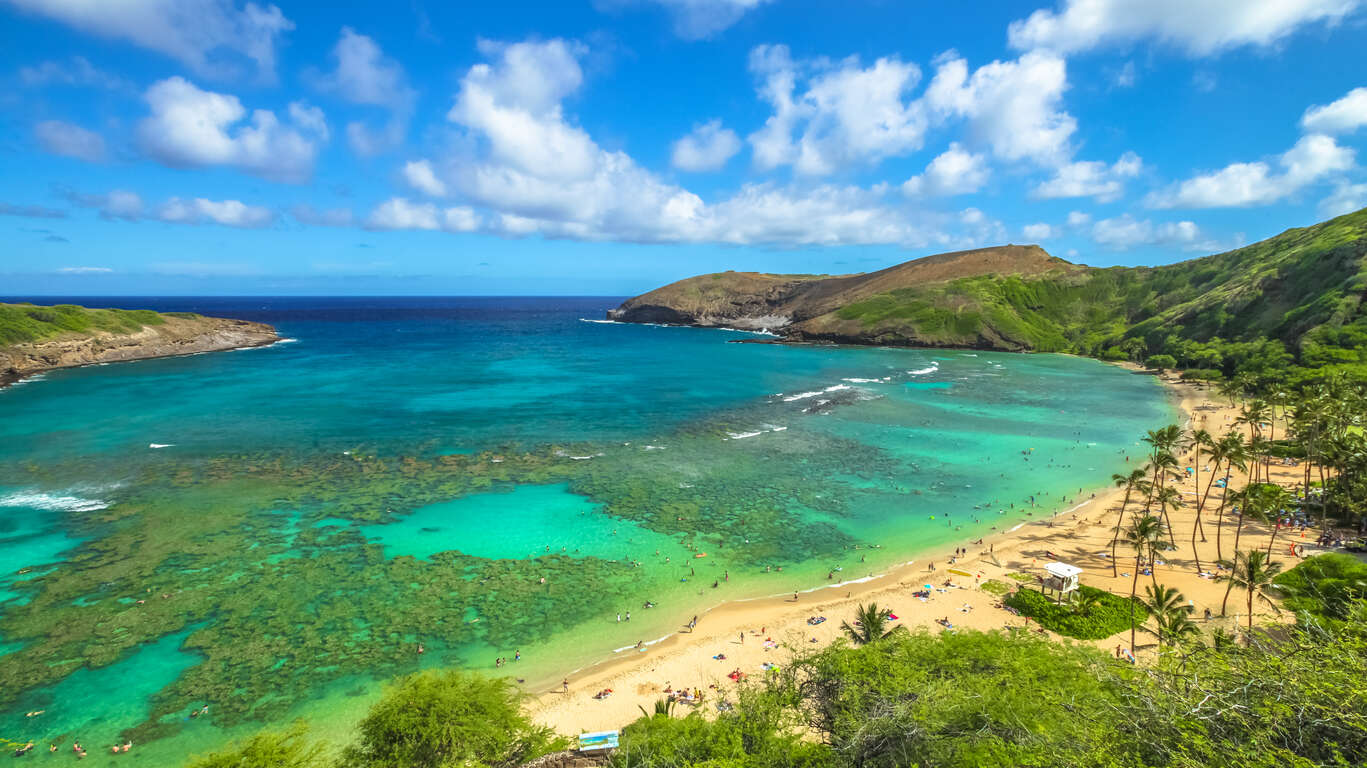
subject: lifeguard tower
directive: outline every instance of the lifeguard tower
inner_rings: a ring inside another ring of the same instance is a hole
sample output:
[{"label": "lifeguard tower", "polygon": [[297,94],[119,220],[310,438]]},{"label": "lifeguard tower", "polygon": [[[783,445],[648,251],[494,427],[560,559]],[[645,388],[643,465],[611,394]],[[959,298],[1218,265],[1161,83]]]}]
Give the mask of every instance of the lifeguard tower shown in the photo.
[{"label": "lifeguard tower", "polygon": [[1070,599],[1079,587],[1079,576],[1083,569],[1072,565],[1060,562],[1051,562],[1044,566],[1048,576],[1042,580],[1041,589],[1047,596],[1051,591],[1055,594],[1056,602],[1060,603]]}]

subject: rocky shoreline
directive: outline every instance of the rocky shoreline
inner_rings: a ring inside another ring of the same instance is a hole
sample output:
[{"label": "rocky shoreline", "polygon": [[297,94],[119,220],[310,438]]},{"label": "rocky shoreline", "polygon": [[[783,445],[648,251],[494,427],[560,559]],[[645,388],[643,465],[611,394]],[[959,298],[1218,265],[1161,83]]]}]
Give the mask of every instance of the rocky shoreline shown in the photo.
[{"label": "rocky shoreline", "polygon": [[88,334],[71,334],[39,341],[22,343],[0,348],[0,387],[5,387],[27,377],[50,370],[96,364],[141,360],[265,346],[275,343],[281,338],[273,327],[265,324],[233,319],[167,315],[162,324],[145,326],[136,332],[120,334],[101,331]]}]

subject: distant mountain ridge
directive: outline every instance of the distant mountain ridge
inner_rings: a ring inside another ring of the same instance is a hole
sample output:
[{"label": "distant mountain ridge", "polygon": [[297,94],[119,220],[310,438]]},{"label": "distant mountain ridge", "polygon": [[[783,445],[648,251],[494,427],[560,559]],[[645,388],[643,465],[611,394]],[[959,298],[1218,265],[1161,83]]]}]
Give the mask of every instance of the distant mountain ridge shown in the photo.
[{"label": "distant mountain ridge", "polygon": [[867,274],[828,276],[726,272],[688,278],[631,299],[607,315],[614,320],[767,329],[788,340],[1073,353],[1105,357],[1138,359],[1170,354],[1179,366],[1229,375],[1258,372],[1259,368],[1344,369],[1367,379],[1367,319],[1361,306],[1367,287],[1367,212],[1367,208],[1310,227],[1294,229],[1237,250],[1159,267],[1089,267],[1054,257],[1036,245],[1009,245],[928,256]]},{"label": "distant mountain ridge", "polygon": [[190,313],[159,313],[148,310],[94,309],[71,305],[42,306],[30,304],[0,304],[0,386],[45,370],[98,363],[136,360],[268,345],[280,339],[274,328],[266,324],[230,319],[206,317]]}]

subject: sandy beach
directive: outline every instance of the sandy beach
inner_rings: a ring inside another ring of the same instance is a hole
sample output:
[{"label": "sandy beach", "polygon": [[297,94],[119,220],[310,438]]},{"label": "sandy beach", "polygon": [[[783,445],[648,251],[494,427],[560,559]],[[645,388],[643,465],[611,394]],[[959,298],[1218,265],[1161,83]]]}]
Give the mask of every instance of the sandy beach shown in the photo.
[{"label": "sandy beach", "polygon": [[[686,627],[692,616],[680,616],[680,631],[641,652],[627,652],[570,676],[566,693],[558,684],[551,690],[533,691],[534,718],[564,734],[621,728],[650,709],[668,688],[700,689],[709,701],[735,682],[727,676],[737,669],[746,676],[763,676],[763,664],[785,664],[794,649],[826,646],[841,635],[841,622],[852,618],[857,604],[872,601],[891,609],[903,626],[945,631],[936,620],[947,619],[957,629],[991,630],[1028,623],[1000,607],[1000,597],[978,586],[990,580],[1015,584],[1008,574],[1042,574],[1044,563],[1060,560],[1083,568],[1082,584],[1128,596],[1135,557],[1122,545],[1118,550],[1117,576],[1113,577],[1108,553],[1124,491],[1104,487],[1070,510],[1034,520],[978,542],[961,542],[968,552],[951,565],[954,550],[918,553],[914,562],[869,580],[800,594],[726,603],[698,617],[696,628]],[[1178,548],[1167,553],[1156,569],[1158,583],[1177,588],[1195,607],[1193,618],[1203,625],[1207,609],[1215,616],[1204,629],[1247,622],[1239,594],[1231,595],[1228,616],[1219,618],[1226,585],[1197,573],[1191,543],[1196,514],[1195,483],[1189,479],[1178,484],[1187,505],[1170,515]],[[1209,390],[1172,379],[1166,380],[1181,411],[1184,427],[1197,426],[1217,437],[1235,428],[1238,411]],[[1216,551],[1215,525],[1222,489],[1212,487],[1203,518],[1207,541],[1197,543],[1202,570],[1214,570]],[[1314,533],[1281,532],[1273,556],[1289,569],[1294,563],[1282,541],[1304,545],[1306,555],[1315,554]],[[1267,547],[1269,527],[1246,523],[1240,548]],[[1300,469],[1272,465],[1271,478],[1287,486],[1299,483]],[[1140,633],[1140,661],[1156,651],[1154,636]],[[1093,644],[1110,652],[1122,641],[1128,646],[1128,631]],[[1227,514],[1223,545],[1225,557],[1232,556],[1233,521]],[[1268,607],[1255,605],[1255,622],[1278,618]],[[912,593],[928,584],[935,586],[928,599],[915,598]],[[1125,519],[1142,508],[1142,499],[1132,498]],[[1207,461],[1199,470],[1202,493],[1209,477]],[[1228,484],[1240,489],[1246,479],[1236,471]],[[1181,455],[1182,466],[1194,466],[1194,456]],[[593,695],[607,688],[613,694],[598,700]],[[827,620],[814,626],[807,621],[820,615]],[[716,711],[705,701],[703,711]]]}]

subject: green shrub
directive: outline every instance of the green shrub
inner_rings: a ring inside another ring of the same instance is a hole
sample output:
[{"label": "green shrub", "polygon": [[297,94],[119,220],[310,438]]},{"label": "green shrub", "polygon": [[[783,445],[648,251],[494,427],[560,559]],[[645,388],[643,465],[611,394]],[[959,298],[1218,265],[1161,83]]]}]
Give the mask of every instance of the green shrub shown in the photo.
[{"label": "green shrub", "polygon": [[[1079,593],[1097,596],[1099,603],[1087,614],[1080,613],[1069,603],[1058,604],[1051,598],[1034,589],[1024,588],[1018,590],[1004,601],[1006,605],[1031,618],[1044,628],[1062,635],[1086,640],[1103,639],[1130,628],[1130,601],[1128,597],[1122,597],[1084,585],[1079,587]],[[1149,614],[1147,610],[1136,598],[1134,616],[1136,624],[1142,624]]]},{"label": "green shrub", "polygon": [[863,768],[1003,766],[1106,766],[1123,764],[1112,755],[1124,749],[1109,709],[1116,698],[1091,670],[1103,660],[1095,649],[1071,647],[1025,632],[971,632],[931,634],[921,631],[900,633],[880,642],[854,648],[838,643],[790,666],[774,685],[786,684],[818,737],[830,745],[840,765]]},{"label": "green shrub", "polygon": [[1146,359],[1145,364],[1147,367],[1161,371],[1177,367],[1177,361],[1173,356],[1165,354],[1157,354],[1151,356]]},{"label": "green shrub", "polygon": [[1278,593],[1284,596],[1283,607],[1301,614],[1306,614],[1321,621],[1341,621],[1348,618],[1358,603],[1367,597],[1367,564],[1350,555],[1341,553],[1328,553],[1307,558],[1293,568],[1279,575],[1274,582]]},{"label": "green shrub", "polygon": [[309,742],[306,738],[306,730],[301,724],[282,731],[266,731],[255,735],[241,744],[234,745],[222,751],[194,759],[187,768],[323,768],[322,749],[318,744]]},{"label": "green shrub", "polygon": [[1181,379],[1188,381],[1216,381],[1223,378],[1223,372],[1217,369],[1194,368],[1185,370],[1181,373]]},{"label": "green shrub", "polygon": [[358,725],[359,740],[345,751],[343,764],[352,768],[442,768],[471,764],[496,768],[517,765],[566,746],[567,742],[547,728],[533,723],[522,708],[524,697],[504,678],[489,678],[464,672],[431,670],[410,675],[391,686]]},{"label": "green shrub", "polygon": [[1002,581],[994,579],[988,579],[981,584],[981,589],[992,594],[1002,596],[1006,595],[1012,590],[1012,586]]},{"label": "green shrub", "polygon": [[91,333],[97,331],[116,333],[133,333],[146,326],[163,324],[165,320],[159,313],[148,310],[90,309],[74,305],[37,306],[30,304],[0,304],[0,346],[36,341],[66,333]]}]

